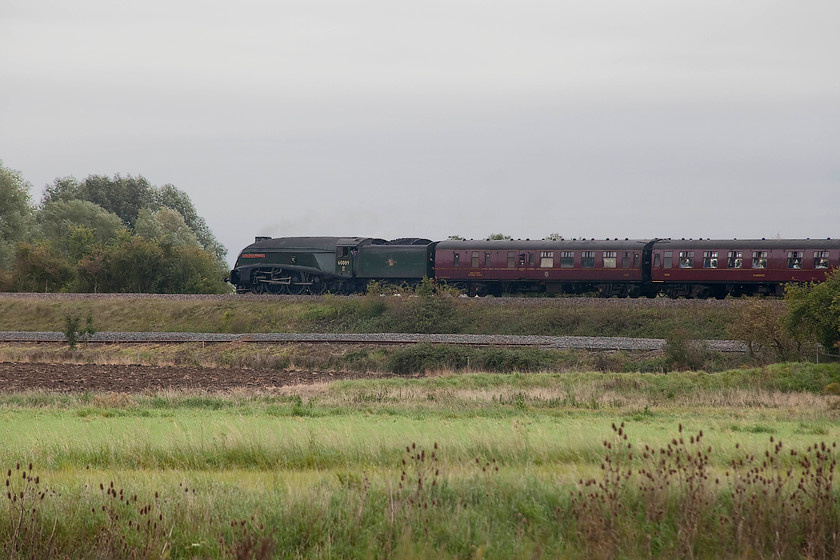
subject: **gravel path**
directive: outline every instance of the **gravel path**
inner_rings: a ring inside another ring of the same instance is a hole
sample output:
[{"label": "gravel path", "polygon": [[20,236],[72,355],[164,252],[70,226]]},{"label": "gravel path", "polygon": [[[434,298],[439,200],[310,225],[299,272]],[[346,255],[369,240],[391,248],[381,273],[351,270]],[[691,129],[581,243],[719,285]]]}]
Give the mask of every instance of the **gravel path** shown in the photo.
[{"label": "gravel path", "polygon": [[[225,334],[211,333],[156,332],[99,332],[89,340],[95,343],[177,343],[200,342],[205,343],[226,342],[275,343],[331,343],[354,344],[406,344],[425,343],[482,346],[515,346],[568,349],[611,350],[662,350],[665,346],[665,339],[613,337],[490,335],[374,333],[368,334],[275,333]],[[35,342],[60,343],[65,341],[64,334],[57,332],[0,331],[0,342]],[[708,349],[725,352],[746,352],[746,346],[741,342],[729,340],[705,340]]]}]

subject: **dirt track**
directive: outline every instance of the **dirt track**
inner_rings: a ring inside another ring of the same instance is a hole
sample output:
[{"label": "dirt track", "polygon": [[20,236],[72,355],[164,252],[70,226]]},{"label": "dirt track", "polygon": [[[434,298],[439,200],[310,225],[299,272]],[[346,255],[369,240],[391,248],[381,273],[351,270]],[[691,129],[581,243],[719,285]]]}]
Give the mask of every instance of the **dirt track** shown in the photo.
[{"label": "dirt track", "polygon": [[233,389],[267,389],[285,386],[326,382],[338,380],[372,377],[368,374],[272,370],[258,370],[180,367],[159,367],[128,365],[94,365],[0,362],[0,391],[9,393],[30,390],[45,390],[59,392],[122,392],[133,393],[146,391],[198,389],[209,391],[225,391]]}]

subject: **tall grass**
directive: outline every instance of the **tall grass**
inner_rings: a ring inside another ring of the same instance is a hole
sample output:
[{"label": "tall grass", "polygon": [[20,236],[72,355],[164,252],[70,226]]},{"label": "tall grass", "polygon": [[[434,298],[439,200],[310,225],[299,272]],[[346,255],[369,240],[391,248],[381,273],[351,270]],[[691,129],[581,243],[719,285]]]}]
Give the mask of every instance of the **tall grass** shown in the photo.
[{"label": "tall grass", "polygon": [[840,496],[833,481],[837,452],[835,445],[823,442],[800,449],[772,437],[765,440],[764,453],[736,452],[725,467],[717,467],[716,450],[702,431],[689,433],[680,426],[661,445],[638,439],[621,424],[602,440],[599,469],[582,472],[575,478],[542,475],[527,469],[512,469],[492,453],[464,461],[444,445],[403,441],[386,470],[355,463],[321,474],[302,484],[300,477],[266,473],[259,482],[249,473],[234,472],[228,477],[210,478],[198,471],[146,473],[89,469],[68,481],[66,471],[56,472],[57,484],[35,466],[11,465],[7,471],[6,515],[0,516],[0,546],[7,558],[79,557],[192,558],[365,558],[369,557],[422,558],[616,558],[832,558],[839,554]]}]

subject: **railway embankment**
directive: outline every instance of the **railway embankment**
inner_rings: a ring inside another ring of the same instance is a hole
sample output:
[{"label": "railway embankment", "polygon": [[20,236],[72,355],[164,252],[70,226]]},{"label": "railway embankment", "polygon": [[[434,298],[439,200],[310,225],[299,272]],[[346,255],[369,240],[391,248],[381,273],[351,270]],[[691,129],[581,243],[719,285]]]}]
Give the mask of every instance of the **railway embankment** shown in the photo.
[{"label": "railway embankment", "polygon": [[[665,339],[679,331],[696,340],[732,340],[731,326],[740,322],[750,302],[744,299],[709,300],[556,298],[482,298],[387,296],[318,296],[95,294],[0,294],[0,331],[63,331],[67,314],[90,317],[99,331],[145,332],[179,332],[237,334],[262,333],[393,333],[652,338]],[[785,303],[779,300],[762,300],[760,306],[773,310],[784,309]]]}]

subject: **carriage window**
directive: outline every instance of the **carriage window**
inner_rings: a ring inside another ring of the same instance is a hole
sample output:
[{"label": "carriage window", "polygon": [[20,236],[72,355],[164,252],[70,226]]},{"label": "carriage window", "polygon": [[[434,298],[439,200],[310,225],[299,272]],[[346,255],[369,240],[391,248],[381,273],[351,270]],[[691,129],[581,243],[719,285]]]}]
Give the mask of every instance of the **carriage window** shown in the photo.
[{"label": "carriage window", "polygon": [[520,253],[519,256],[519,266],[525,266],[526,260],[526,254],[524,253]]},{"label": "carriage window", "polygon": [[507,257],[507,268],[515,268],[515,260],[516,256],[514,252],[508,252]]},{"label": "carriage window", "polygon": [[814,269],[827,269],[829,266],[829,251],[815,251],[814,254]]},{"label": "carriage window", "polygon": [[561,254],[561,268],[574,268],[574,251],[562,251]]},{"label": "carriage window", "polygon": [[718,252],[714,251],[705,251],[704,254],[703,268],[718,268]]},{"label": "carriage window", "polygon": [[802,269],[803,251],[789,251],[788,254],[788,268],[793,269]]},{"label": "carriage window", "polygon": [[753,254],[752,264],[752,268],[757,269],[763,269],[767,267],[767,251],[754,251]]},{"label": "carriage window", "polygon": [[554,255],[553,251],[544,251],[540,253],[541,260],[540,261],[540,268],[552,268],[554,265]]},{"label": "carriage window", "polygon": [[727,264],[728,268],[742,268],[743,264],[743,257],[741,251],[730,251],[728,253]]},{"label": "carriage window", "polygon": [[490,265],[490,253],[485,253],[484,265],[487,267],[491,266]]},{"label": "carriage window", "polygon": [[634,252],[633,263],[634,268],[638,268],[639,264],[639,254]]},{"label": "carriage window", "polygon": [[664,252],[664,268],[668,269],[673,267],[672,266],[672,253],[671,251],[668,251]]},{"label": "carriage window", "polygon": [[616,268],[616,252],[612,251],[604,251],[603,254],[603,268]]},{"label": "carriage window", "polygon": [[622,260],[622,268],[629,268],[630,266],[630,253],[628,252],[624,252]]},{"label": "carriage window", "polygon": [[694,264],[694,251],[683,251],[679,253],[679,268],[693,268]]},{"label": "carriage window", "polygon": [[459,267],[460,265],[459,260],[460,254],[456,252],[454,253],[453,254],[453,266],[455,267]]},{"label": "carriage window", "polygon": [[472,252],[471,259],[471,266],[475,268],[479,267],[479,253],[477,252]]},{"label": "carriage window", "polygon": [[529,266],[533,266],[534,264],[534,253],[529,252],[528,255],[528,264]]},{"label": "carriage window", "polygon": [[591,251],[583,251],[581,259],[581,267],[586,268],[594,268],[595,264],[595,252]]},{"label": "carriage window", "polygon": [[654,261],[653,265],[656,269],[657,268],[660,266],[660,255],[659,253],[655,253],[654,256]]}]

